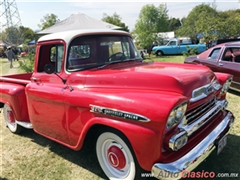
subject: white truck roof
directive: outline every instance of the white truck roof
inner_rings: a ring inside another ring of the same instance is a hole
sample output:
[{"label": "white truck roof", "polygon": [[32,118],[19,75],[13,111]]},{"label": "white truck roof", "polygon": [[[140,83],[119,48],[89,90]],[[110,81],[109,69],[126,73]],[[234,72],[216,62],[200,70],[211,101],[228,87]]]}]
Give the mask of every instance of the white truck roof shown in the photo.
[{"label": "white truck roof", "polygon": [[77,30],[67,31],[55,33],[50,34],[46,35],[43,36],[39,38],[38,42],[40,42],[52,40],[59,40],[59,39],[63,40],[68,44],[74,38],[78,36],[88,35],[105,34],[112,34],[127,35],[131,37],[132,36],[128,33],[124,31],[117,30],[113,30],[99,29],[100,30],[92,29],[87,29],[83,30]]}]

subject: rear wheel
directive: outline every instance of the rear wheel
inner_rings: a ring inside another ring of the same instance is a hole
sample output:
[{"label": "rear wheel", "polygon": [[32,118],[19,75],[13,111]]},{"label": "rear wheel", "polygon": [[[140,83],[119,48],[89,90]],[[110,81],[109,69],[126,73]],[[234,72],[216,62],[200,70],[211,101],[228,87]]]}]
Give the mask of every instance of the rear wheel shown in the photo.
[{"label": "rear wheel", "polygon": [[96,142],[96,152],[99,163],[102,169],[107,176],[110,180],[134,180],[139,173],[140,175],[140,168],[138,164],[135,160],[133,155],[126,141],[124,136],[119,133],[107,132],[103,132],[101,133],[100,133]]},{"label": "rear wheel", "polygon": [[23,128],[24,127],[20,126],[16,123],[16,118],[15,120],[14,114],[11,108],[8,104],[5,104],[3,110],[4,118],[7,126],[12,133],[18,134],[22,132]]}]

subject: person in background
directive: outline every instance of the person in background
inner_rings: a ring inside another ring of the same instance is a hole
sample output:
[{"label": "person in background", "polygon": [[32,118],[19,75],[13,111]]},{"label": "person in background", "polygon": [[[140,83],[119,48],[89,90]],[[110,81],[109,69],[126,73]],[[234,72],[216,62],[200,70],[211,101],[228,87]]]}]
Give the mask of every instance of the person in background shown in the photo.
[{"label": "person in background", "polygon": [[12,50],[14,54],[14,61],[17,60],[18,62],[18,50],[15,48],[12,49]]},{"label": "person in background", "polygon": [[12,61],[14,57],[15,59],[15,55],[12,50],[11,46],[10,45],[7,49],[7,54],[6,52],[7,57],[10,62],[10,68],[13,68]]}]

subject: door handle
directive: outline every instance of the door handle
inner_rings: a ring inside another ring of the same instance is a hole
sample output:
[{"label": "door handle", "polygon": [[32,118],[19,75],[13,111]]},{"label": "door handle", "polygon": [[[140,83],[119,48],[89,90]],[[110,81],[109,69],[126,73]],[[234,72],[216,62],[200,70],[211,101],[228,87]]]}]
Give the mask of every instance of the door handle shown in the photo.
[{"label": "door handle", "polygon": [[40,80],[40,78],[32,77],[29,79],[33,82],[37,83],[38,84]]},{"label": "door handle", "polygon": [[37,81],[41,79],[34,77],[29,78],[34,81]]},{"label": "door handle", "polygon": [[219,63],[219,66],[223,66],[223,64],[221,63]]}]

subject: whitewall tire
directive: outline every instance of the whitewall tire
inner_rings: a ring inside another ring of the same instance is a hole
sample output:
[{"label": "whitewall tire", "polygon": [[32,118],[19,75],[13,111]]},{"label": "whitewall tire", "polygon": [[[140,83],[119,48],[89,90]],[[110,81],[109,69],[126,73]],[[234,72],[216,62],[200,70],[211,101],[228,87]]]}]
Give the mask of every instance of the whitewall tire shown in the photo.
[{"label": "whitewall tire", "polygon": [[134,158],[130,149],[125,141],[121,137],[121,136],[111,132],[104,132],[99,135],[97,140],[96,143],[96,152],[99,163],[102,169],[107,176],[110,180],[134,180],[136,176],[137,170],[137,166],[138,166],[135,162]]},{"label": "whitewall tire", "polygon": [[14,114],[12,108],[7,104],[5,104],[3,110],[4,118],[7,126],[12,133],[18,134],[22,132],[23,129],[24,128],[18,125],[14,116]]}]

